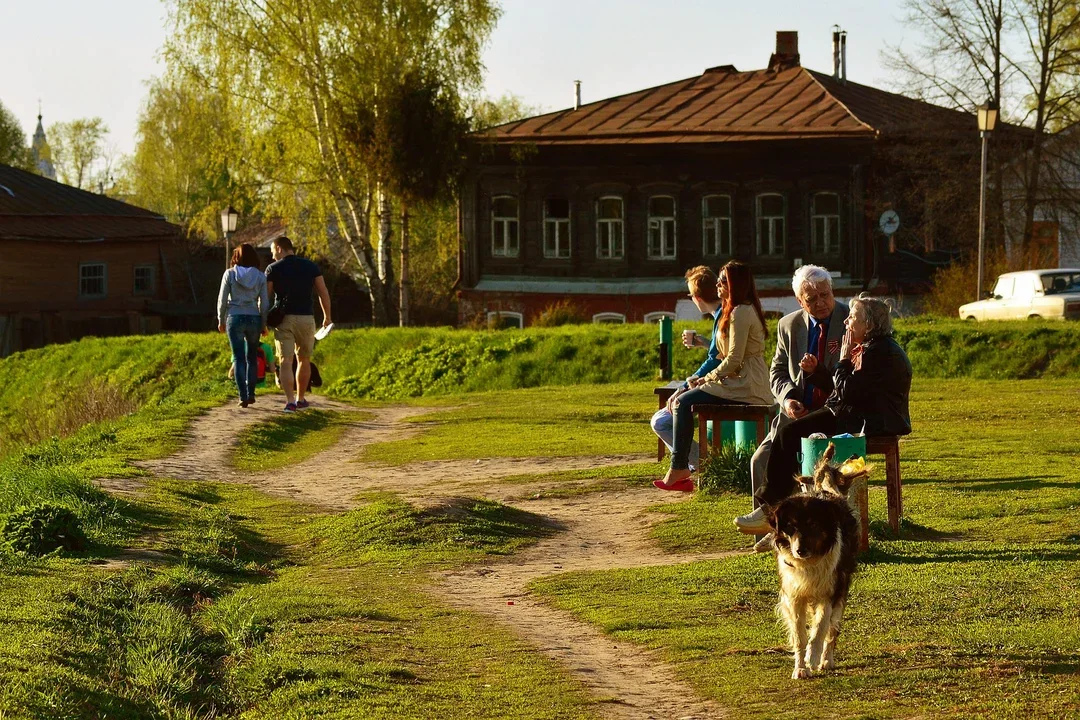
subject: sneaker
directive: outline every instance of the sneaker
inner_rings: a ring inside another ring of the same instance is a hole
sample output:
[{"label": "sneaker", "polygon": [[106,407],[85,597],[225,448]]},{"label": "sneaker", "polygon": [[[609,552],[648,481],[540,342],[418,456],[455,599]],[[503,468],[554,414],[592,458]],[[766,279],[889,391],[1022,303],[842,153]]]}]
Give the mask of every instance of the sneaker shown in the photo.
[{"label": "sneaker", "polygon": [[238,406],[242,408],[246,408],[248,406],[249,402],[246,400],[240,399],[237,403]]},{"label": "sneaker", "polygon": [[247,403],[250,405],[255,404],[256,400],[255,396],[253,394],[252,396],[248,398]]},{"label": "sneaker", "polygon": [[306,400],[299,400],[296,404],[296,409],[305,409],[309,407],[310,403]]},{"label": "sneaker", "polygon": [[761,534],[770,532],[771,528],[765,518],[764,509],[759,507],[752,512],[746,515],[741,516],[734,518],[734,523],[740,532],[747,534]]},{"label": "sneaker", "polygon": [[286,404],[283,411],[286,412],[295,412],[298,408],[296,402],[291,402]]},{"label": "sneaker", "polygon": [[759,553],[772,552],[775,548],[773,533],[769,533],[760,540],[756,542],[753,548],[753,552]]}]

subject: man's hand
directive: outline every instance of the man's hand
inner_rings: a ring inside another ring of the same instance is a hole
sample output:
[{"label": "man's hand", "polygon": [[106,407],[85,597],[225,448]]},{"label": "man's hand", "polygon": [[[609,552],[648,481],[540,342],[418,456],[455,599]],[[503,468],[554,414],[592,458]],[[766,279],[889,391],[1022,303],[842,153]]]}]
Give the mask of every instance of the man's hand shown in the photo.
[{"label": "man's hand", "polygon": [[219,323],[218,328],[218,332],[223,334],[226,330],[226,325],[222,323]]},{"label": "man's hand", "polygon": [[797,419],[807,414],[807,410],[803,404],[797,400],[793,399],[787,399],[784,403],[784,410],[790,419]]},{"label": "man's hand", "polygon": [[799,365],[805,374],[810,374],[814,373],[818,366],[818,361],[817,357],[808,353],[801,358]]}]

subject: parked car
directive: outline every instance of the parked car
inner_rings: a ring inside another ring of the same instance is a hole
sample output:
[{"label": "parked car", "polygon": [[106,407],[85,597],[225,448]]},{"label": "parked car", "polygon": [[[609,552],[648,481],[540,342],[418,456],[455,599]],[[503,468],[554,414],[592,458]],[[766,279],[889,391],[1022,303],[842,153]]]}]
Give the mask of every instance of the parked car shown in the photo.
[{"label": "parked car", "polygon": [[1038,318],[1059,319],[1080,319],[1080,269],[1069,268],[1021,271],[1006,273],[999,276],[992,292],[988,298],[963,305],[959,309],[959,317],[963,319],[988,320]]}]

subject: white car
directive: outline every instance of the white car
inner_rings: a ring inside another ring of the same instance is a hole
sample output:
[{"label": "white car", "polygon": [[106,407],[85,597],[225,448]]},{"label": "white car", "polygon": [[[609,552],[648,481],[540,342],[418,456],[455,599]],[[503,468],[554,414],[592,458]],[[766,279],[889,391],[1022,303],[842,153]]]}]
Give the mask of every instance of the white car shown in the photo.
[{"label": "white car", "polygon": [[1021,271],[1006,273],[999,276],[992,292],[988,298],[963,305],[959,309],[960,319],[993,320],[1037,318],[1060,319],[1080,319],[1080,269],[1069,268]]}]

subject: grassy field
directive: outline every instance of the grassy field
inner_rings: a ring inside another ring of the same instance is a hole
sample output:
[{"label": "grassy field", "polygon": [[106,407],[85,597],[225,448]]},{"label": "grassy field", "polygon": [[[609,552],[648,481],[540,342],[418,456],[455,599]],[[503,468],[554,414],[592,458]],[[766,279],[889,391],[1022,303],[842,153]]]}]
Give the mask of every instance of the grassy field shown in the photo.
[{"label": "grassy field", "polygon": [[[191,418],[230,396],[222,338],[194,335],[86,341],[0,360],[6,404],[0,423],[0,515],[43,500],[74,509],[86,529],[91,546],[74,556],[32,559],[0,551],[0,713],[5,718],[402,717],[591,718],[597,711],[576,680],[488,620],[442,606],[425,591],[428,571],[512,555],[552,530],[528,511],[530,494],[516,508],[468,500],[446,512],[420,511],[389,496],[369,496],[356,511],[334,515],[231,485],[151,480],[145,498],[120,500],[93,487],[92,477],[140,475],[132,461],[175,451]],[[746,717],[1075,717],[1080,715],[1080,498],[1077,329],[1037,322],[985,326],[919,321],[900,325],[918,369],[911,403],[916,433],[902,444],[905,519],[900,539],[889,536],[880,472],[870,488],[872,544],[857,575],[835,675],[801,684],[789,681],[790,663],[775,616],[775,564],[769,556],[745,556],[673,567],[555,575],[533,585],[537,595],[614,636],[656,649],[700,693]],[[511,347],[512,332],[471,335],[457,331],[344,331],[319,347],[339,380],[384,396],[411,395],[417,376],[428,393],[418,404],[419,437],[367,447],[361,459],[399,463],[441,459],[651,453],[656,445],[647,425],[653,402],[648,328],[574,329],[537,332],[530,348]],[[750,541],[731,528],[731,518],[749,507],[745,496],[723,495],[659,507],[654,542],[673,552],[746,548]],[[287,415],[244,436],[235,462],[250,470],[290,465],[335,441],[347,421],[334,412]],[[486,385],[414,373],[415,358],[398,367],[395,381],[376,385],[360,371],[373,353],[446,342],[479,342],[492,351],[470,371]],[[548,498],[647,486],[664,466],[647,463],[548,475]],[[38,387],[42,411],[32,423],[34,396],[11,388]],[[517,387],[540,382],[545,363],[554,368],[551,387]],[[645,347],[606,365],[598,356]],[[633,365],[635,382],[607,383]],[[504,478],[511,487],[538,478]],[[676,352],[679,369],[693,358]]]},{"label": "grassy field", "polygon": [[339,441],[349,422],[355,422],[370,418],[371,414],[358,411],[346,413],[319,409],[309,409],[301,413],[283,414],[255,425],[240,434],[232,459],[236,468],[246,471],[264,471],[298,464],[333,446]]}]

